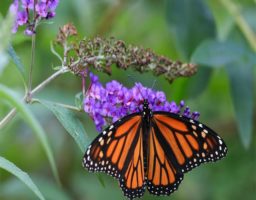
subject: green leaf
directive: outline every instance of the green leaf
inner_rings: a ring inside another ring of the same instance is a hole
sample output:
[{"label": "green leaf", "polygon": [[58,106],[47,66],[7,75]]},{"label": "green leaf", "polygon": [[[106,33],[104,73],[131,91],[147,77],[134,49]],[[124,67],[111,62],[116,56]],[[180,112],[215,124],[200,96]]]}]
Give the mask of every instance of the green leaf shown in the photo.
[{"label": "green leaf", "polygon": [[56,117],[63,126],[67,131],[73,138],[83,153],[85,152],[86,148],[89,144],[91,141],[88,136],[82,125],[81,121],[77,118],[73,112],[54,103],[40,100],[40,103],[50,110]]},{"label": "green leaf", "polygon": [[25,80],[25,68],[19,57],[16,53],[12,45],[9,45],[8,49],[8,53],[10,57],[11,57],[14,63],[21,75],[23,84],[26,90],[27,90],[27,84]]},{"label": "green leaf", "polygon": [[203,42],[202,42],[194,52],[190,61],[200,64],[213,67],[217,67],[226,65],[232,62],[234,62],[240,60],[243,55],[244,57],[244,51],[240,44],[230,41],[221,42],[216,40],[207,40]]},{"label": "green leaf", "polygon": [[82,109],[83,105],[83,94],[84,93],[80,92],[76,94],[75,97],[75,103],[76,107],[79,107],[77,108]]},{"label": "green leaf", "polygon": [[8,48],[8,53],[9,55],[12,59],[17,68],[23,77],[24,80],[25,77],[25,68],[21,61],[19,57],[16,53],[12,45],[9,45]]},{"label": "green leaf", "polygon": [[228,74],[230,82],[231,94],[234,107],[236,115],[236,120],[238,125],[240,137],[243,144],[248,149],[252,137],[253,119],[253,109],[254,105],[253,94],[254,89],[253,70],[253,64],[244,59],[239,62],[235,62],[230,64],[226,67]]},{"label": "green leaf", "polygon": [[226,9],[220,2],[221,1],[211,0],[207,0],[208,4],[211,9],[213,16],[214,16],[217,29],[218,39],[222,40],[222,41],[226,39],[232,30],[235,24],[234,22],[234,18],[228,13]]},{"label": "green leaf", "polygon": [[45,199],[41,193],[38,188],[31,179],[28,174],[23,171],[14,164],[8,160],[0,156],[0,168],[2,168],[7,171],[11,173],[21,180],[23,183],[27,185],[29,189],[33,191],[39,199],[43,200]]},{"label": "green leaf", "polygon": [[174,37],[178,47],[181,51],[186,59],[188,59],[194,50],[203,40],[215,37],[215,24],[213,18],[209,9],[203,0],[167,0],[167,18],[169,25],[170,30]]},{"label": "green leaf", "polygon": [[[208,83],[211,77],[213,71],[211,68],[203,66],[199,66],[198,68],[198,72],[193,76],[189,79],[187,81],[186,87],[186,91],[185,96],[187,96],[187,98],[191,97],[195,97],[199,95],[208,87]],[[184,94],[183,97],[184,99]]]},{"label": "green leaf", "polygon": [[53,154],[46,136],[46,134],[40,124],[36,119],[32,113],[27,107],[14,92],[6,87],[0,84],[0,97],[6,100],[17,109],[17,111],[21,114],[23,118],[30,126],[34,131],[33,132],[38,138],[42,145],[50,163],[51,168],[54,176],[57,182],[60,184],[59,178],[56,165],[54,159]]}]

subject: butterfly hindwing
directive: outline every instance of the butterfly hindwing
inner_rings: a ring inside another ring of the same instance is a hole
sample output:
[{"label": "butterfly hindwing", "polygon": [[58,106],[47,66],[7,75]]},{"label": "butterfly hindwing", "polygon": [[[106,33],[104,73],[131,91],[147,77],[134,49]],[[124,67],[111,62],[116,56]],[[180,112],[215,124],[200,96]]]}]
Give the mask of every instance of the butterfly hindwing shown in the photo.
[{"label": "butterfly hindwing", "polygon": [[138,197],[143,195],[145,186],[143,152],[142,145],[143,147],[143,139],[141,123],[141,115],[137,114],[131,114],[119,120],[99,134],[98,136],[91,144],[87,149],[84,156],[83,164],[85,168],[92,172],[104,172],[118,179],[125,196],[132,198]]},{"label": "butterfly hindwing", "polygon": [[120,181],[120,185],[124,193],[124,195],[131,199],[138,197],[140,197],[144,194],[145,190],[145,184],[144,165],[143,144],[143,139],[142,130],[140,127],[140,132],[139,137],[136,143],[135,142],[135,147],[134,151],[130,148],[130,152],[132,155],[131,159],[129,159],[124,169],[123,170],[124,175],[122,179]]},{"label": "butterfly hindwing", "polygon": [[175,166],[172,159],[170,159],[170,157],[164,148],[163,149],[161,138],[160,136],[160,139],[156,136],[159,135],[158,130],[155,126],[156,125],[152,124],[153,127],[151,129],[149,134],[148,145],[148,159],[147,157],[148,162],[147,175],[147,187],[149,192],[155,195],[169,195],[177,189],[179,185],[183,178],[183,173],[180,172]]},{"label": "butterfly hindwing", "polygon": [[181,116],[174,114],[166,112],[154,112],[153,123],[155,125],[158,133],[161,134],[162,139],[164,140],[165,148],[174,159],[172,160],[175,164],[183,173],[188,171],[195,167],[199,166],[201,163],[219,160],[226,155],[227,148],[223,140],[212,130],[206,126],[202,124],[197,121]]}]

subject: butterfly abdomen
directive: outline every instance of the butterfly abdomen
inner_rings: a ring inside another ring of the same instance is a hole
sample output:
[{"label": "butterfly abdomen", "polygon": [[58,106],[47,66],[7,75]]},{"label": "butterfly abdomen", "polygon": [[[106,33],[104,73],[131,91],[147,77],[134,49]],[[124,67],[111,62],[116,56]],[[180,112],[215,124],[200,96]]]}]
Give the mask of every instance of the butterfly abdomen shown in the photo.
[{"label": "butterfly abdomen", "polygon": [[144,177],[147,177],[148,160],[148,144],[149,132],[150,130],[148,126],[147,128],[147,124],[143,124],[143,128],[141,128],[148,131],[143,131],[143,155],[144,159],[143,157],[144,163],[144,172],[146,176]]}]

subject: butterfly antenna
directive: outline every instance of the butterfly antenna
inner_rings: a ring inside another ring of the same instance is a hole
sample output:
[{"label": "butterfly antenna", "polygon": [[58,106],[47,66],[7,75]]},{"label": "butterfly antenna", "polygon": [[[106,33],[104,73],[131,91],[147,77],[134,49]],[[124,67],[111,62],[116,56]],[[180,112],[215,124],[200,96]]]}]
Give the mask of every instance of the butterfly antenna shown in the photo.
[{"label": "butterfly antenna", "polygon": [[157,80],[155,78],[152,84],[151,89],[153,90],[156,85]]}]

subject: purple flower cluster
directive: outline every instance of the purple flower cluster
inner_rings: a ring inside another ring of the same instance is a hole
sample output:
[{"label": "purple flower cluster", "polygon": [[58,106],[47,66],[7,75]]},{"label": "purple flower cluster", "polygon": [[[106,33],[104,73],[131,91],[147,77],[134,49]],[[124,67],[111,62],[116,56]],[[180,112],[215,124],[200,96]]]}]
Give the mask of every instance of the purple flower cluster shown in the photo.
[{"label": "purple flower cluster", "polygon": [[[59,0],[14,0],[9,9],[11,13],[15,14],[16,18],[15,24],[13,28],[13,33],[16,33],[19,26],[27,25],[26,26],[25,34],[27,35],[31,35],[35,34],[35,27],[38,22],[43,19],[50,19],[54,17],[55,15],[55,10],[58,6]],[[33,14],[31,13],[36,12]],[[34,4],[35,1],[35,6]]]},{"label": "purple flower cluster", "polygon": [[84,101],[84,109],[92,118],[95,124],[98,131],[101,131],[105,125],[109,125],[114,122],[128,114],[138,112],[142,109],[142,103],[144,99],[148,100],[150,108],[154,111],[165,111],[183,115],[184,116],[197,120],[199,117],[199,113],[190,111],[189,107],[185,107],[184,101],[181,101],[178,106],[174,101],[170,102],[167,101],[164,92],[160,91],[155,91],[150,88],[146,88],[140,83],[136,83],[135,86],[130,89],[126,88],[120,83],[114,80],[107,83],[104,88],[96,75],[90,73],[91,84],[85,96]]}]

